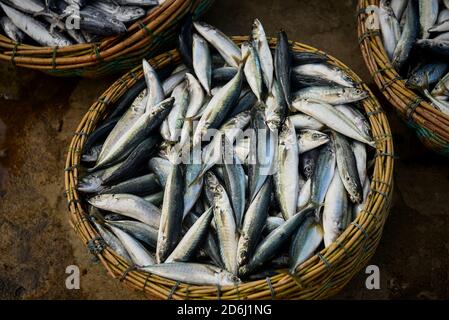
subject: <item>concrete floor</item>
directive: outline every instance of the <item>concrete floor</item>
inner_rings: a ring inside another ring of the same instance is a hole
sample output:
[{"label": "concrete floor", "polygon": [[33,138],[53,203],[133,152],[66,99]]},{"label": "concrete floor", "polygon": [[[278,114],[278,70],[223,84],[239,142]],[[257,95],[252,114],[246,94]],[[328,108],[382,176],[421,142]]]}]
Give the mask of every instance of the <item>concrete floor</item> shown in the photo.
[{"label": "concrete floor", "polygon": [[[100,80],[57,79],[26,70],[18,70],[0,63],[0,299],[137,299],[144,298],[142,294],[125,289],[118,281],[110,278],[101,265],[92,261],[84,246],[69,226],[63,183],[63,168],[68,144],[79,121],[93,101],[115,80],[116,76]],[[368,291],[364,285],[366,276],[362,270],[336,298],[347,299],[449,299],[449,244],[448,240],[449,214],[448,204],[449,176],[448,161],[425,150],[410,131],[400,122],[387,103],[381,100],[388,111],[394,135],[398,159],[395,169],[395,194],[393,206],[379,247],[371,263],[379,266],[381,274],[381,290]],[[359,74],[366,82],[372,83],[362,60],[357,41],[355,0],[323,1],[290,0],[276,1],[219,0],[204,19],[229,34],[249,34],[253,18],[257,17],[262,21],[270,35],[282,28],[288,32],[290,38],[315,46],[339,58]],[[65,267],[72,264],[79,265],[82,274],[80,290],[70,291],[65,288]]]}]

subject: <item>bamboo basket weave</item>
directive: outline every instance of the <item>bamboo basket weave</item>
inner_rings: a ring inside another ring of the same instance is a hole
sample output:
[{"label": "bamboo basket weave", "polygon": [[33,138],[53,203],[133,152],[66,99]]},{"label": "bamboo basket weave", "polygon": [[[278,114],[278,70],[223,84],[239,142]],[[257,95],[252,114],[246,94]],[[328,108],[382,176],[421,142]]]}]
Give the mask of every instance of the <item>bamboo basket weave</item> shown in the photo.
[{"label": "bamboo basket weave", "polygon": [[390,62],[383,45],[381,37],[380,30],[369,30],[366,26],[368,15],[366,12],[366,8],[372,5],[378,6],[380,1],[376,0],[358,0],[358,32],[360,45],[365,62],[376,84],[401,117],[410,127],[414,129],[418,137],[426,147],[448,157],[449,155],[449,116],[437,110],[427,101],[412,90],[405,86],[405,80],[396,71]]},{"label": "bamboo basket weave", "polygon": [[79,76],[93,78],[104,76],[126,70],[127,71],[141,63],[142,58],[151,58],[165,50],[173,48],[176,42],[180,24],[185,16],[190,12],[195,17],[202,15],[212,4],[214,0],[166,0],[163,4],[155,8],[145,17],[129,26],[127,33],[119,36],[109,37],[97,43],[83,44],[77,44],[62,48],[43,47],[16,43],[0,33],[0,61],[9,62],[16,66],[43,71],[51,75],[68,77]]},{"label": "bamboo basket weave", "polygon": [[[143,76],[141,67],[137,67],[114,83],[92,106],[81,121],[70,145],[66,162],[65,177],[65,185],[71,224],[91,253],[97,256],[112,277],[119,279],[129,287],[143,291],[148,297],[163,299],[323,299],[336,294],[361,268],[365,266],[374,253],[379,241],[389,212],[393,189],[392,178],[394,161],[392,137],[387,119],[375,97],[370,92],[370,96],[362,102],[370,123],[376,144],[376,152],[370,194],[363,212],[345,231],[334,244],[323,250],[302,264],[294,277],[286,273],[281,273],[273,277],[229,287],[199,286],[180,283],[143,272],[133,270],[118,256],[110,248],[106,247],[90,222],[86,213],[83,200],[77,190],[79,175],[80,157],[87,137],[111,110],[114,104],[137,80]],[[149,62],[157,69],[180,63],[179,53],[175,50],[162,54]],[[359,83],[359,87],[369,92],[368,87],[361,82],[360,78],[339,61],[329,56],[331,63],[347,70],[349,75]],[[298,43],[292,43],[293,51],[320,52],[314,48]],[[239,43],[248,39],[247,37],[234,37],[233,40]],[[274,47],[277,41],[271,38],[270,45]]]}]

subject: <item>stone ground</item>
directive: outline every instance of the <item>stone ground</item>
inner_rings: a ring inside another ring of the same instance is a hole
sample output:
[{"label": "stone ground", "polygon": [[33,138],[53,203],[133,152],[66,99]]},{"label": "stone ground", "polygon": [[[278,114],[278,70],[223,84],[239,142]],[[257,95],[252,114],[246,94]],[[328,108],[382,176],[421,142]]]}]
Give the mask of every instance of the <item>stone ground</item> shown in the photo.
[{"label": "stone ground", "polygon": [[[0,299],[142,299],[143,295],[126,289],[116,280],[111,279],[100,264],[94,262],[81,242],[69,226],[63,183],[63,170],[68,144],[79,121],[93,101],[115,80],[116,76],[100,80],[72,79],[55,79],[36,72],[15,69],[0,63]],[[379,266],[381,273],[381,290],[367,291],[364,285],[366,276],[362,270],[336,298],[347,299],[449,299],[449,276],[448,241],[449,213],[448,204],[449,172],[448,161],[424,149],[410,131],[399,120],[388,104],[381,100],[387,110],[394,134],[396,153],[399,157],[395,167],[395,195],[392,210],[379,247],[371,263]],[[362,60],[357,41],[355,0],[317,1],[295,0],[273,1],[226,0],[217,2],[204,19],[230,34],[249,34],[252,20],[257,17],[263,22],[270,36],[283,27],[289,34],[290,38],[315,46],[339,58],[359,74],[366,82],[371,83],[367,70]],[[81,291],[65,290],[65,267],[74,264],[81,267]]]}]

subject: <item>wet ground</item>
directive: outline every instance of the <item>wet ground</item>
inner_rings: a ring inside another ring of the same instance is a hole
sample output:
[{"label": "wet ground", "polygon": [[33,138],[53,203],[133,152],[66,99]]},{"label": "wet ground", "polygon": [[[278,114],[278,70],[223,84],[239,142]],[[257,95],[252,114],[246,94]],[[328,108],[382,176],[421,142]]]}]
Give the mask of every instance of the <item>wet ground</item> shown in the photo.
[{"label": "wet ground", "polygon": [[[78,123],[92,103],[117,77],[110,77],[102,80],[58,79],[25,70],[18,70],[0,63],[0,299],[141,299],[144,295],[127,290],[116,280],[111,279],[101,265],[93,261],[82,243],[69,226],[63,183],[63,171],[67,147]],[[400,121],[385,101],[381,100],[386,108],[394,134],[397,159],[395,170],[395,193],[393,205],[380,245],[371,263],[380,267],[381,290],[365,290],[365,272],[360,272],[336,298],[347,299],[449,299],[449,244],[448,240],[449,220],[449,171],[448,160],[426,151],[411,132]],[[292,39],[315,46],[339,58],[354,70],[367,82],[371,83],[357,44],[355,0],[324,1],[288,0],[280,1],[218,0],[205,19],[229,34],[248,34],[255,16],[262,20],[270,36],[283,27]],[[71,264],[81,268],[81,290],[70,291],[65,288],[65,268]]]}]

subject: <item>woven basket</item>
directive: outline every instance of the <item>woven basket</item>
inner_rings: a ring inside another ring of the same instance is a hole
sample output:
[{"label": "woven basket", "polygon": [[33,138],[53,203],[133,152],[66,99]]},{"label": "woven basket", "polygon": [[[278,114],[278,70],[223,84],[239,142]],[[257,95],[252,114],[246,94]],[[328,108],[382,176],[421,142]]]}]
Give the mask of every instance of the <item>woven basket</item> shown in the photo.
[{"label": "woven basket", "polygon": [[165,50],[173,48],[177,40],[178,28],[186,14],[190,12],[196,17],[204,13],[212,4],[214,0],[166,0],[163,4],[151,11],[149,15],[129,26],[128,32],[123,35],[105,38],[102,42],[90,44],[77,44],[62,48],[42,47],[16,43],[0,34],[0,61],[6,61],[16,66],[43,71],[53,76],[79,76],[93,78],[115,73],[133,68],[141,63],[142,58],[151,58]]},{"label": "woven basket", "polygon": [[[333,244],[303,263],[295,277],[288,274],[281,274],[262,280],[247,282],[234,287],[206,287],[184,284],[139,271],[130,271],[129,266],[109,248],[102,248],[99,236],[87,217],[83,200],[77,190],[79,174],[80,156],[87,137],[111,110],[114,104],[137,80],[143,76],[140,66],[125,75],[108,89],[89,110],[82,120],[70,145],[66,163],[65,176],[65,185],[71,224],[84,242],[104,265],[112,277],[120,279],[128,286],[143,291],[153,298],[172,299],[319,299],[329,297],[337,293],[361,268],[365,266],[374,253],[380,239],[389,210],[392,196],[393,152],[393,145],[389,125],[386,117],[374,96],[370,92],[370,97],[363,101],[363,106],[369,119],[377,146],[370,195],[363,212]],[[158,69],[180,62],[179,53],[175,50],[163,54],[149,62]],[[329,57],[333,64],[345,69],[352,78],[360,84],[360,88],[369,91],[368,87],[361,82],[360,78],[339,61]],[[319,51],[311,47],[298,43],[292,43],[293,51]],[[234,41],[240,43],[248,39],[247,37],[233,37]],[[270,43],[273,47],[276,42],[272,38]]]},{"label": "woven basket", "polygon": [[393,106],[401,117],[409,126],[415,130],[418,137],[426,147],[448,157],[449,155],[449,115],[446,115],[432,107],[428,101],[410,89],[405,86],[405,80],[396,71],[391,64],[384,48],[379,30],[370,30],[366,27],[366,23],[368,16],[365,9],[371,5],[378,6],[380,1],[376,0],[358,0],[358,31],[361,50],[367,66],[376,84],[384,95]]}]

